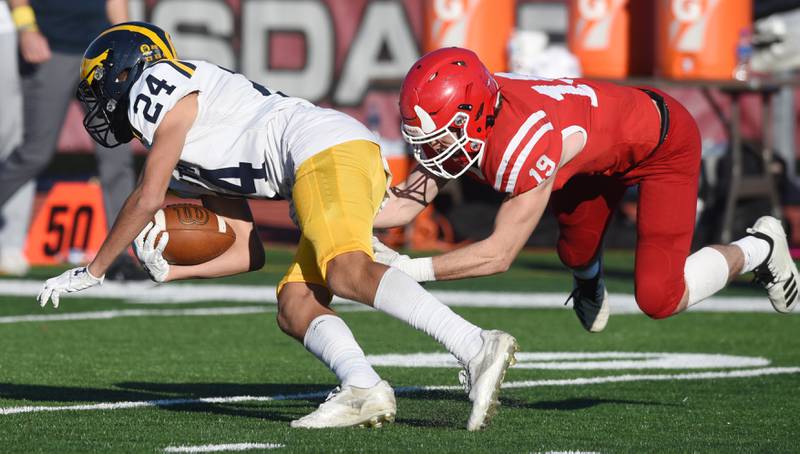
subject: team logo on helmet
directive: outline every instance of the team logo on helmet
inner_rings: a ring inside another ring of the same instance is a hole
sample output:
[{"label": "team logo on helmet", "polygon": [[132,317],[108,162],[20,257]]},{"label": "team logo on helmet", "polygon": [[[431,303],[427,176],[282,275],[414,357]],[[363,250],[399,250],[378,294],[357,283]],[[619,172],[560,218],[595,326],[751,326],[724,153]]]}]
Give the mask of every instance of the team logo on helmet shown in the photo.
[{"label": "team logo on helmet", "polygon": [[481,161],[489,129],[493,124],[494,116],[499,100],[497,83],[475,54],[467,49],[447,48],[429,53],[416,62],[406,76],[401,90],[400,105],[402,120],[401,132],[405,140],[413,146],[414,155],[418,162],[434,175],[450,179],[459,177]]},{"label": "team logo on helmet", "polygon": [[134,133],[127,119],[127,97],[133,84],[141,74],[145,65],[164,59],[176,59],[177,55],[170,37],[165,31],[154,25],[142,22],[129,22],[112,26],[101,33],[88,47],[81,62],[80,81],[76,95],[86,109],[84,127],[95,141],[107,147],[114,147],[133,139]]}]

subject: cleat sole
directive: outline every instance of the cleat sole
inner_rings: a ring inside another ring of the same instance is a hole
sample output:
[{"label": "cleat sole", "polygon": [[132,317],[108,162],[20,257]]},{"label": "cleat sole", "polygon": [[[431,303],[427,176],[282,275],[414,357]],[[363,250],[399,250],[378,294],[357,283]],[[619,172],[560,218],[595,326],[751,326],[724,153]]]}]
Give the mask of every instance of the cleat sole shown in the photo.
[{"label": "cleat sole", "polygon": [[501,372],[500,379],[493,390],[490,403],[485,412],[481,425],[476,429],[467,429],[471,431],[483,430],[488,426],[492,419],[498,412],[498,407],[500,406],[499,395],[502,383],[504,382],[508,368],[516,364],[517,360],[515,355],[519,350],[518,342],[515,340],[508,348],[505,354],[504,366]]},{"label": "cleat sole", "polygon": [[365,428],[376,428],[374,429],[382,428],[384,425],[392,423],[395,421],[395,415],[391,413],[384,413],[386,414],[376,415],[371,417],[367,420],[357,425],[358,427]]}]

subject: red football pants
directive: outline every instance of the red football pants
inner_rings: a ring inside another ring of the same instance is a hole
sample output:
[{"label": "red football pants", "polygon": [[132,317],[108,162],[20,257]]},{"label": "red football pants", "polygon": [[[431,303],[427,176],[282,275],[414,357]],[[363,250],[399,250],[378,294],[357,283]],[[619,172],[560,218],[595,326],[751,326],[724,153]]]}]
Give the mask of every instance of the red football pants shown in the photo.
[{"label": "red football pants", "polygon": [[640,309],[652,318],[664,318],[673,314],[685,291],[684,264],[689,253],[694,229],[700,167],[701,141],[697,125],[687,110],[679,102],[660,91],[669,109],[670,123],[666,139],[656,150],[637,166],[625,174],[609,176],[599,175],[577,175],[569,180],[561,190],[554,192],[551,198],[551,207],[558,220],[560,231],[557,248],[561,261],[570,268],[579,269],[589,265],[598,254],[611,216],[617,207],[626,187],[639,184],[639,196],[637,219],[637,239],[635,263],[635,297]]}]

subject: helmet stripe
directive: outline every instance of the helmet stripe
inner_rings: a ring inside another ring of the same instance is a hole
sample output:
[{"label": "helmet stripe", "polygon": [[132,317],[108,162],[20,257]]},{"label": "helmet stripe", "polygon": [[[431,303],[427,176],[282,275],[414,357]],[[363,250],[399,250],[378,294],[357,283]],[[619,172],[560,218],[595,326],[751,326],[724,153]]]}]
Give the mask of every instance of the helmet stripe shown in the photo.
[{"label": "helmet stripe", "polygon": [[178,60],[173,60],[172,63],[173,63],[179,68],[180,68],[187,73],[189,73],[187,77],[191,77],[194,73],[194,69],[185,63]]},{"label": "helmet stripe", "polygon": [[86,80],[90,85],[93,81],[94,75],[94,69],[101,64],[107,58],[109,51],[107,48],[104,52],[97,56],[89,59],[85,58],[82,60],[81,67],[81,75],[80,73],[81,80]]},{"label": "helmet stripe", "polygon": [[190,78],[193,76],[195,67],[194,65],[189,64],[176,60],[171,60],[161,59],[153,64],[167,64],[184,76]]},{"label": "helmet stripe", "polygon": [[[170,48],[171,53],[173,54],[173,58],[177,59],[178,58],[178,54],[175,48],[170,35],[165,31],[159,29],[159,36],[161,36],[164,41]],[[162,37],[161,32],[163,32],[163,36]]]},{"label": "helmet stripe", "polygon": [[122,24],[110,28],[102,33],[101,36],[117,31],[128,31],[145,35],[155,44],[161,49],[167,59],[175,59],[176,57],[175,51],[169,40],[166,42],[154,31],[142,26],[136,25]]}]

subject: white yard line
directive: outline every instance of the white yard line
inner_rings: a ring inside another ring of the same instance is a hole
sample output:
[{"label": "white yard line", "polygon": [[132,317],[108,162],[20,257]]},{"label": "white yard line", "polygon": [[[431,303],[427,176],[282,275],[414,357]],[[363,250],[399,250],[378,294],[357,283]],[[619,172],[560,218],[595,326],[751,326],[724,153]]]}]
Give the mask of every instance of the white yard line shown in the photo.
[{"label": "white yard line", "polygon": [[[654,370],[658,369],[679,370],[739,369],[770,366],[768,358],[733,355],[700,353],[660,352],[607,352],[519,352],[515,354],[517,361],[514,369],[581,370],[607,370],[620,371],[624,369]],[[373,366],[417,368],[458,368],[462,367],[450,353],[420,353],[367,355],[367,359]]]},{"label": "white yard line", "polygon": [[234,451],[241,451],[257,449],[276,449],[286,447],[282,444],[270,443],[234,443],[230,444],[213,444],[193,446],[172,446],[164,448],[164,452],[175,453],[200,453],[211,452]]},{"label": "white yard line", "polygon": [[[74,295],[66,295],[62,298],[69,303],[70,298],[93,298],[120,299],[137,304],[172,304],[206,302],[241,302],[267,304],[276,304],[275,286],[267,286],[171,283],[159,286],[149,282],[121,283],[109,282],[99,287],[95,287]],[[545,308],[564,309],[564,303],[568,293],[566,288],[564,293],[459,291],[435,290],[430,292],[444,303],[456,307],[515,308]],[[775,312],[764,293],[764,297],[715,297],[691,308],[691,312]],[[0,296],[36,297],[43,282],[30,280],[0,280]],[[612,314],[637,314],[641,313],[632,294],[609,294]],[[350,304],[354,302],[335,298],[334,302],[341,304]]]},{"label": "white yard line", "polygon": [[[260,402],[313,399],[325,397],[329,391],[269,396],[241,396],[171,399],[166,399],[147,401],[129,401],[74,405],[50,406],[28,406],[0,407],[0,415],[7,415],[40,412],[111,410],[188,405],[211,403]],[[532,380],[508,382],[503,384],[503,388],[528,388],[550,386],[578,386],[609,383],[641,381],[696,380],[735,378],[745,378],[772,375],[800,373],[800,367],[771,367],[742,370],[715,372],[706,372],[675,374],[625,375],[589,377],[566,379]],[[395,394],[411,394],[435,390],[461,390],[462,386],[419,386],[395,388]]]},{"label": "white yard line", "polygon": [[[59,313],[6,316],[0,316],[0,324],[7,324],[37,322],[75,321],[82,320],[103,320],[126,317],[157,317],[190,316],[235,315],[267,313],[274,313],[278,310],[276,306],[238,306],[236,307],[210,307],[183,309],[129,309]],[[353,312],[370,311],[374,309],[363,305],[336,308],[338,312]]]},{"label": "white yard line", "polygon": [[[766,368],[760,368],[729,371],[700,372],[676,374],[633,374],[565,379],[532,380],[507,382],[502,385],[503,389],[527,388],[549,386],[578,386],[611,383],[642,381],[700,380],[730,378],[748,378],[762,376],[800,373],[800,367],[770,367]],[[435,387],[429,385],[428,390],[449,390],[453,388],[448,386]]]},{"label": "white yard line", "polygon": [[101,320],[125,317],[155,317],[180,316],[236,315],[275,312],[277,308],[260,306],[246,306],[244,307],[225,307],[181,309],[130,309],[95,311],[33,315],[4,316],[0,317],[0,324],[6,324],[30,322],[65,321],[86,320]]}]

